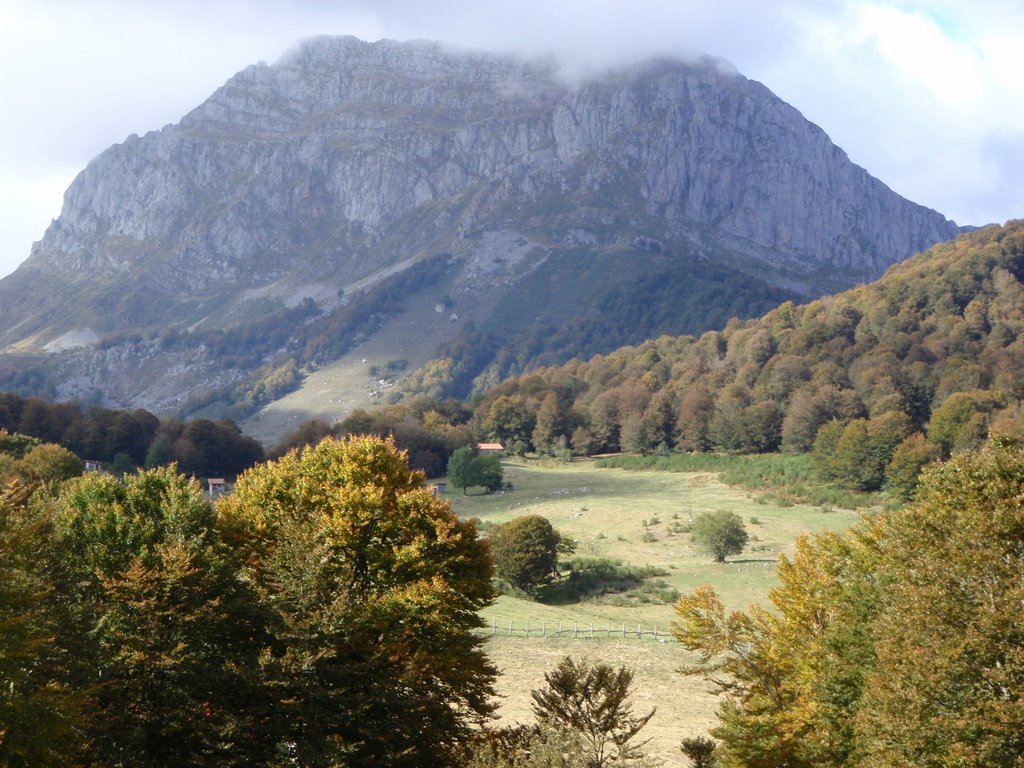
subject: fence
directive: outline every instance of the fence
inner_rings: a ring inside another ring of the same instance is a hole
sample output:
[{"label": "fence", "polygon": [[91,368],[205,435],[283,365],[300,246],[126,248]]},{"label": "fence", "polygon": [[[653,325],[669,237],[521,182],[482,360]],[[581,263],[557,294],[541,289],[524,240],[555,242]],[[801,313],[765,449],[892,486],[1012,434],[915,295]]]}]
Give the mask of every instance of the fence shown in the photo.
[{"label": "fence", "polygon": [[640,639],[649,638],[661,641],[672,637],[671,632],[659,630],[656,624],[653,628],[644,628],[640,623],[634,627],[623,623],[617,628],[608,623],[605,628],[597,627],[592,623],[581,627],[578,622],[573,622],[570,627],[568,622],[559,622],[556,630],[554,623],[541,622],[532,624],[528,621],[518,627],[513,620],[509,620],[507,627],[493,619],[490,627],[474,630],[476,634],[489,637],[493,636],[531,638],[553,638],[594,639],[601,638]]}]

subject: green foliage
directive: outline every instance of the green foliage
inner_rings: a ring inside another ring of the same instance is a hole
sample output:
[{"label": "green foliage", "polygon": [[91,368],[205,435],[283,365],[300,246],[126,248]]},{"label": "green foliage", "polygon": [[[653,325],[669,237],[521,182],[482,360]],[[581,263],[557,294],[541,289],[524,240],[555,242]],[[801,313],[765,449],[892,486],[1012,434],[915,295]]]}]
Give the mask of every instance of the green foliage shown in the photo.
[{"label": "green foliage", "polygon": [[473,448],[466,446],[455,451],[449,460],[447,468],[448,482],[454,486],[463,488],[464,495],[467,491],[468,487],[479,486],[486,488],[488,492],[496,491],[503,486],[503,470],[499,459],[496,455],[488,454],[478,455]]},{"label": "green foliage", "polygon": [[19,459],[14,459],[8,454],[0,453],[0,483],[18,481],[29,487],[45,486],[52,487],[63,481],[79,475],[83,472],[83,462],[69,451],[57,445],[47,443],[34,445]]},{"label": "green foliage", "polygon": [[1024,750],[1024,628],[1020,622],[1021,574],[1024,570],[1024,450],[1006,441],[977,454],[965,453],[924,473],[914,504],[884,521],[881,546],[885,571],[886,596],[873,624],[877,660],[867,677],[861,713],[866,765],[943,761],[969,766],[1019,765]]},{"label": "green foliage", "polygon": [[633,673],[623,666],[617,670],[606,664],[593,665],[564,657],[554,670],[545,674],[546,687],[531,692],[534,713],[541,724],[553,724],[578,735],[583,749],[583,763],[589,768],[630,765],[642,757],[641,744],[631,743],[652,717],[656,710],[642,716],[634,716],[630,701]]},{"label": "green foliage", "polygon": [[902,765],[967,766],[1018,765],[1024,750],[1021,692],[1024,688],[1024,639],[1019,619],[1020,575],[1024,560],[1020,545],[1024,524],[1024,450],[1003,438],[979,453],[964,453],[925,470],[912,504],[862,523],[844,535],[821,534],[799,540],[794,558],[780,558],[778,587],[769,594],[774,608],[727,613],[711,587],[703,586],[678,602],[675,635],[685,647],[700,654],[701,664],[687,671],[713,679],[726,693],[713,734],[719,741],[718,757],[722,766],[881,766]]},{"label": "green foliage", "polygon": [[126,754],[134,764],[223,765],[244,765],[261,755],[263,729],[241,744],[233,736],[248,723],[260,722],[260,696],[246,670],[255,668],[261,624],[254,622],[245,586],[238,580],[214,530],[214,517],[199,485],[166,468],[118,479],[93,473],[66,484],[57,498],[40,500],[54,520],[54,540],[51,547],[57,589],[72,604],[60,640],[76,660],[75,685],[99,685],[92,694],[83,735],[86,756],[100,764],[121,764]]},{"label": "green foliage", "polygon": [[702,736],[684,738],[681,743],[681,751],[690,760],[692,768],[716,768],[718,764],[715,755],[715,740]]},{"label": "green foliage", "polygon": [[202,476],[234,475],[264,457],[259,442],[242,434],[237,424],[230,420],[197,419],[184,422],[172,419],[161,420],[144,410],[120,411],[92,406],[84,410],[77,405],[68,403],[47,403],[41,400],[0,393],[0,435],[6,430],[21,431],[22,435],[11,435],[0,441],[0,454],[7,452],[25,453],[29,446],[25,439],[56,444],[81,458],[101,461],[118,472],[132,471],[139,466],[151,468],[176,462],[182,471]]},{"label": "green foliage", "polygon": [[801,455],[767,454],[742,456],[710,453],[694,454],[675,454],[668,456],[634,456],[626,455],[599,459],[595,464],[600,467],[613,467],[637,471],[647,469],[677,472],[716,472],[722,482],[755,491],[760,491],[779,504],[805,503],[853,509],[875,503],[875,499],[868,495],[822,485],[811,456]]},{"label": "green foliage", "polygon": [[26,503],[28,489],[0,488],[0,766],[52,768],[72,764],[75,751],[75,732],[80,724],[86,697],[69,684],[68,659],[57,639],[60,628],[59,598],[54,592],[40,547],[46,536],[46,521],[33,513]]},{"label": "green foliage", "polygon": [[719,510],[700,514],[694,520],[692,526],[692,540],[696,546],[715,557],[716,561],[722,563],[728,555],[740,554],[748,541],[748,536],[741,517],[733,512]]},{"label": "green foliage", "polygon": [[558,555],[567,548],[568,543],[551,525],[547,519],[538,515],[526,515],[495,527],[489,537],[491,554],[494,560],[496,577],[527,593],[534,593],[539,586],[550,583],[557,573]]},{"label": "green foliage", "polygon": [[493,599],[490,559],[471,522],[458,521],[445,503],[423,487],[423,475],[412,471],[392,441],[357,436],[342,441],[328,440],[247,471],[237,482],[235,492],[217,502],[220,525],[231,540],[262,611],[269,615],[270,647],[260,660],[260,673],[278,697],[277,721],[280,743],[289,745],[296,763],[304,765],[450,765],[476,725],[489,716],[494,672],[472,631],[481,625],[478,611]]},{"label": "green foliage", "polygon": [[560,566],[567,575],[543,588],[537,595],[542,602],[560,604],[621,595],[634,598],[639,602],[651,602],[643,599],[649,595],[657,602],[673,603],[678,597],[678,593],[656,579],[668,573],[658,567],[625,565],[621,560],[605,558],[591,558],[577,557],[560,562]]},{"label": "green foliage", "polygon": [[941,459],[941,447],[929,441],[921,433],[916,433],[903,441],[895,450],[891,461],[885,470],[886,486],[891,493],[903,501],[909,501],[914,495],[917,488],[919,476],[924,467]]},{"label": "green foliage", "polygon": [[41,441],[37,438],[17,433],[11,433],[5,428],[0,428],[0,455],[10,456],[15,459],[20,459],[24,457],[26,453],[34,447],[40,445]]}]

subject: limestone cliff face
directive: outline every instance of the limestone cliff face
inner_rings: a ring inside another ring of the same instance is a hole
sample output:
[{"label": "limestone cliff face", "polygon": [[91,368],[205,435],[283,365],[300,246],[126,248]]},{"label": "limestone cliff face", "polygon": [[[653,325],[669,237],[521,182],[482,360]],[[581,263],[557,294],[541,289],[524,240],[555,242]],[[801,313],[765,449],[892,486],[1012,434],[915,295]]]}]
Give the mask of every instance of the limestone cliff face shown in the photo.
[{"label": "limestone cliff face", "polygon": [[813,294],[877,276],[890,264],[958,233],[944,216],[904,200],[850,161],[823,132],[761,86],[709,60],[699,63],[660,61],[575,84],[563,83],[549,64],[446,49],[434,43],[362,42],[353,38],[322,37],[304,42],[271,66],[262,63],[243,70],[178,123],[111,147],[89,164],[67,191],[63,210],[17,273],[0,283],[0,343],[32,349],[78,327],[100,334],[169,323],[228,322],[211,318],[209,301],[235,306],[246,292],[281,283],[327,285],[331,292],[426,254],[472,255],[492,232],[515,233],[538,247],[575,253],[583,261],[594,249],[654,244],[662,254],[685,248]]}]

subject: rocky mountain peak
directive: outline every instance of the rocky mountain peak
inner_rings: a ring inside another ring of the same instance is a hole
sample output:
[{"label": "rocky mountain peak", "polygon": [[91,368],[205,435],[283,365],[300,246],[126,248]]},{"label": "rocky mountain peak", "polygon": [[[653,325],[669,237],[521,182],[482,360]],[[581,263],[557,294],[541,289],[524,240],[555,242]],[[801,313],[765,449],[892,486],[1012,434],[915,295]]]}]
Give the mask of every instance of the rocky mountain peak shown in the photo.
[{"label": "rocky mountain peak", "polygon": [[567,317],[619,282],[684,268],[695,259],[809,296],[877,277],[886,267],[959,232],[953,221],[898,196],[849,160],[819,129],[765,88],[711,59],[692,63],[662,59],[588,78],[564,79],[553,63],[450,48],[429,41],[367,43],[350,37],[316,37],[301,42],[272,63],[244,68],[179,122],[111,147],[89,163],[66,192],[63,211],[16,273],[0,281],[0,347],[10,350],[54,349],[61,339],[95,340],[116,333],[170,327],[196,330],[232,327],[309,296],[328,312],[345,296],[428,259],[448,258],[450,297],[482,324],[508,324],[490,313],[512,294],[563,280],[580,305],[560,301],[536,311]]}]

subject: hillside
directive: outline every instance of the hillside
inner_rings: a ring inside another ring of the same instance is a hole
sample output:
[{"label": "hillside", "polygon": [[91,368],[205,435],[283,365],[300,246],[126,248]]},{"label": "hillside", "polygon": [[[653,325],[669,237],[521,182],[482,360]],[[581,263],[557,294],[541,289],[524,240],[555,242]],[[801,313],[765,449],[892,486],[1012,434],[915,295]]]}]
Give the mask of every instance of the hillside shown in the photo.
[{"label": "hillside", "polygon": [[888,425],[902,438],[921,430],[946,453],[979,445],[989,430],[1018,435],[1024,430],[1024,221],[1019,220],[961,236],[893,267],[878,281],[802,305],[787,302],[756,320],[733,320],[722,330],[695,336],[661,337],[639,345],[506,380],[477,400],[474,422],[483,434],[529,443],[543,450],[567,444],[581,451],[723,450],[732,452],[807,451],[813,447],[821,427],[832,421],[863,424],[868,431]]},{"label": "hillside", "polygon": [[[244,415],[301,385],[303,375],[352,351],[391,320],[439,306],[431,341],[474,350],[464,369],[440,382],[444,393],[462,394],[506,374],[638,342],[653,334],[701,333],[735,314],[758,315],[786,298],[807,298],[877,277],[886,267],[960,231],[954,222],[898,196],[848,159],[825,134],[765,88],[712,59],[693,62],[660,60],[574,84],[562,80],[551,63],[446,49],[436,44],[321,37],[305,41],[273,64],[245,68],[179,122],[108,148],[85,168],[66,193],[64,209],[16,273],[0,281],[0,345],[8,353],[46,353],[12,363],[27,395],[43,393],[163,412]],[[413,337],[394,339],[397,352]]]}]

